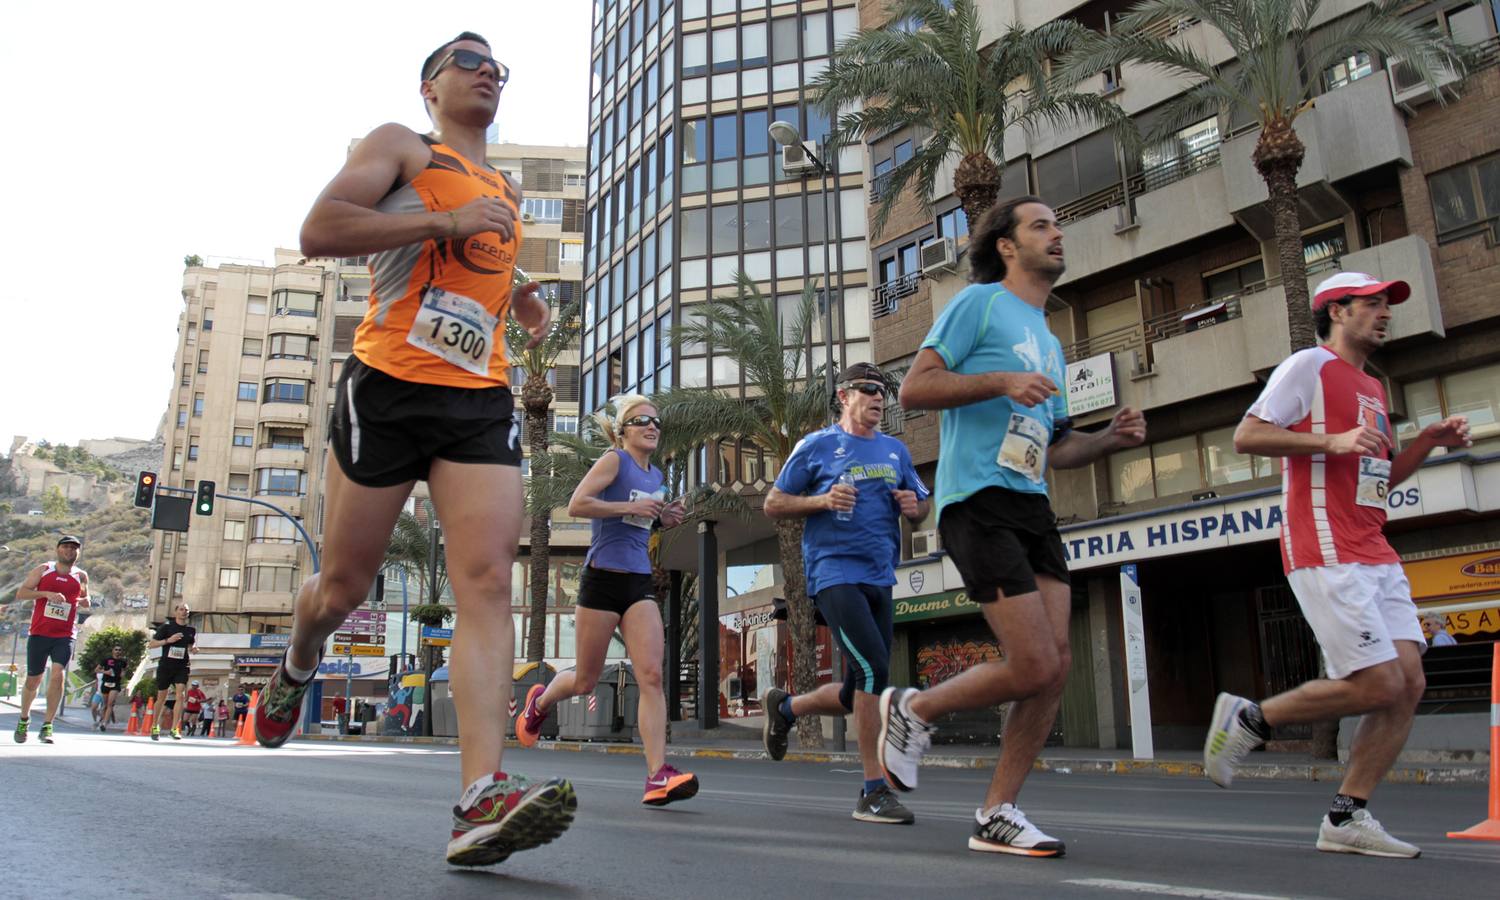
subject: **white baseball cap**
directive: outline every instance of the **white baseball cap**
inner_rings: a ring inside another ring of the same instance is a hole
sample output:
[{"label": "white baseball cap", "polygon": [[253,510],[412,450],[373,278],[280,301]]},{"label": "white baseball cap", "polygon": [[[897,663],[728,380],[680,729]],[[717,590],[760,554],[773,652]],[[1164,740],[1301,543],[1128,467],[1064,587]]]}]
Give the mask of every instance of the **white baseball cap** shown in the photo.
[{"label": "white baseball cap", "polygon": [[1367,274],[1356,272],[1342,272],[1326,279],[1319,284],[1313,297],[1312,308],[1315,311],[1332,302],[1337,302],[1350,297],[1365,297],[1380,293],[1386,293],[1388,305],[1398,305],[1410,297],[1410,287],[1404,280],[1380,281]]}]

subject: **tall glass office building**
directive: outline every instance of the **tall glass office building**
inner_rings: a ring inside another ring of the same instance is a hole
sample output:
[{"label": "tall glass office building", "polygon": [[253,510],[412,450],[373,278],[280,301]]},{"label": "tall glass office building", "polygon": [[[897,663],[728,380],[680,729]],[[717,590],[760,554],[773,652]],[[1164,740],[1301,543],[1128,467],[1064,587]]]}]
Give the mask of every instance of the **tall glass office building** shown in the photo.
[{"label": "tall glass office building", "polygon": [[[825,238],[833,264],[835,366],[871,359],[863,153],[856,147],[826,161],[832,170],[826,206],[818,175],[786,175],[767,127],[776,119],[794,123],[806,139],[821,142],[829,129],[827,119],[811,106],[806,86],[828,63],[835,44],[858,29],[856,0],[807,0],[798,4],[755,0],[596,0],[594,5],[581,377],[583,409],[594,409],[622,390],[648,393],[675,385],[747,390],[734,362],[699,344],[673,345],[670,326],[691,317],[708,298],[733,294],[736,273],[745,272],[786,314],[794,310],[808,278],[823,283]],[[814,366],[824,363],[821,316],[811,340]],[[745,475],[775,467],[777,461],[747,461]],[[704,480],[737,480],[738,475],[719,473]]]}]

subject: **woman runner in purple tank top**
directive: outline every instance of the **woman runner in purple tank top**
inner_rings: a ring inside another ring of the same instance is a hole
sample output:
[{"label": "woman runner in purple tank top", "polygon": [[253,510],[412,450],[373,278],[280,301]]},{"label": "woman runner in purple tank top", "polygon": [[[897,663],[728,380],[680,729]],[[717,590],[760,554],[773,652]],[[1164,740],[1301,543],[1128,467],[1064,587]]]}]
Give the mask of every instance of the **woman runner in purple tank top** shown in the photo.
[{"label": "woman runner in purple tank top", "polygon": [[533,685],[517,717],[516,734],[523,747],[535,745],[546,716],[557,702],[593,691],[601,672],[609,643],[617,627],[621,631],[640,692],[638,722],[643,741],[648,774],[642,803],[659,806],[694,796],[699,791],[696,776],[678,771],[665,761],[666,709],[661,670],[664,637],[660,610],[656,602],[647,545],[654,521],[672,528],[684,518],[680,502],[665,503],[662,472],[649,461],[660,440],[660,422],[656,408],[642,395],[627,395],[615,399],[616,416],[598,415],[601,430],[614,447],[596,462],[572,494],[568,515],[592,519],[592,537],[580,585],[575,613],[577,654],[575,670],[559,673],[548,685]]}]

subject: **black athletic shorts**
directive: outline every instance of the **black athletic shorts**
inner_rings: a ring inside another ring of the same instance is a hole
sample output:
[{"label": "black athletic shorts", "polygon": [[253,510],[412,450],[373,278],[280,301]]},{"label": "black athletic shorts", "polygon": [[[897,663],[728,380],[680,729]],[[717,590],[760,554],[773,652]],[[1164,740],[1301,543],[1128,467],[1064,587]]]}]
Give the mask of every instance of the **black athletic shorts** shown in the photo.
[{"label": "black athletic shorts", "polygon": [[654,584],[651,574],[616,572],[585,566],[580,582],[577,598],[577,606],[584,608],[614,613],[623,617],[626,611],[638,601],[656,601]]},{"label": "black athletic shorts", "polygon": [[119,689],[119,683],[106,681],[101,683],[101,692],[106,694],[112,691],[115,691]]},{"label": "black athletic shorts", "polygon": [[344,362],[329,425],[332,450],[345,476],[367,487],[384,487],[427,478],[434,457],[460,463],[519,466],[522,456],[518,423],[514,419],[514,400],[509,387],[463,388],[407,382],[379,371],[351,356]]},{"label": "black athletic shorts", "polygon": [[852,711],[855,690],[878,696],[889,684],[889,662],[893,638],[893,604],[891,587],[862,584],[838,584],[820,590],[813,599],[816,609],[821,613],[845,657],[845,677],[839,696],[843,708]]},{"label": "black athletic shorts", "polygon": [[1036,574],[1046,574],[1068,585],[1070,577],[1056,519],[1046,495],[1012,491],[997,487],[988,487],[962,501],[950,504],[941,512],[939,528],[944,548],[952,559],[971,598],[980,604],[997,600],[996,589],[1004,596],[1018,596],[1037,591]]},{"label": "black athletic shorts", "polygon": [[190,667],[185,665],[163,663],[158,666],[156,674],[156,680],[158,691],[162,690],[172,685],[184,685],[188,682]]},{"label": "black athletic shorts", "polygon": [[44,674],[49,659],[58,666],[67,667],[75,647],[73,638],[41,636],[32,635],[27,638],[27,677],[35,677]]}]

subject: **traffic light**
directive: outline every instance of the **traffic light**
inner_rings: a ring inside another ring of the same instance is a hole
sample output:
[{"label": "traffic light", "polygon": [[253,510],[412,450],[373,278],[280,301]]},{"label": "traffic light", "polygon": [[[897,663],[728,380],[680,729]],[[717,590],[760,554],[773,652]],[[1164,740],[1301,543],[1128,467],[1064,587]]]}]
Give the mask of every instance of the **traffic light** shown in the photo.
[{"label": "traffic light", "polygon": [[156,473],[148,471],[139,471],[137,480],[134,506],[141,508],[151,508],[157,485],[157,478]]},{"label": "traffic light", "polygon": [[215,501],[215,482],[204,480],[198,482],[195,504],[195,511],[198,515],[205,516],[212,515]]}]

